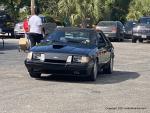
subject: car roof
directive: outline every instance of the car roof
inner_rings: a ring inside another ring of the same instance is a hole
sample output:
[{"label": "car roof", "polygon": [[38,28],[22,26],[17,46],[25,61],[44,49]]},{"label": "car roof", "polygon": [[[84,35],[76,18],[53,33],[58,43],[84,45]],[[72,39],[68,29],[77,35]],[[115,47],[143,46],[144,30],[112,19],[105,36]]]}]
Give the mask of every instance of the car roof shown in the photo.
[{"label": "car roof", "polygon": [[98,23],[102,22],[106,22],[111,23],[121,22],[119,21],[101,21]]}]

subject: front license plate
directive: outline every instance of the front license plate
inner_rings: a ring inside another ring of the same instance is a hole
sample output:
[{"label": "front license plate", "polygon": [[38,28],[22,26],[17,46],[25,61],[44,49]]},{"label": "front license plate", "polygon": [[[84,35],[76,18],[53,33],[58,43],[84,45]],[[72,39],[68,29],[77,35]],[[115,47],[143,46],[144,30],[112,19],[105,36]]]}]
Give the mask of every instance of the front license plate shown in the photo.
[{"label": "front license plate", "polygon": [[147,36],[146,35],[142,35],[142,38],[147,38]]}]

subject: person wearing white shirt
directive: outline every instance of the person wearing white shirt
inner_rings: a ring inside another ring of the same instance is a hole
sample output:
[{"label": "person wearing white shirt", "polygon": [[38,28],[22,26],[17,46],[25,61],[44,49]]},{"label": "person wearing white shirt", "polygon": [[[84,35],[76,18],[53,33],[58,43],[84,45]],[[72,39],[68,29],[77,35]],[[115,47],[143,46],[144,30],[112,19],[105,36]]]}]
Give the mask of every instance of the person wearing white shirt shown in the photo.
[{"label": "person wearing white shirt", "polygon": [[40,17],[38,16],[39,12],[37,8],[35,11],[35,14],[30,17],[29,22],[29,38],[31,43],[31,47],[35,46],[36,44],[37,43],[41,43],[39,42],[43,39],[42,30],[42,21]]}]

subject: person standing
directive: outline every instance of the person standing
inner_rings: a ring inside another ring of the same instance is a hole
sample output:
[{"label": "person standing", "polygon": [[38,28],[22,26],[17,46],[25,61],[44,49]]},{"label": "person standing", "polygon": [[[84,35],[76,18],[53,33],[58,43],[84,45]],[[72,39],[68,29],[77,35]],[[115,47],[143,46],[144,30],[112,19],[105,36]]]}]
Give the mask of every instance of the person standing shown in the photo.
[{"label": "person standing", "polygon": [[38,16],[39,12],[39,11],[37,8],[35,11],[35,15],[34,13],[30,18],[29,21],[28,25],[29,23],[29,38],[31,43],[31,47],[35,46],[37,42],[38,43],[41,43],[39,42],[43,39],[42,30],[42,21],[40,17]]},{"label": "person standing", "polygon": [[26,19],[24,19],[23,24],[23,26],[25,33],[29,32],[29,27],[28,23],[29,19],[29,17],[28,15]]},{"label": "person standing", "polygon": [[26,19],[24,19],[23,23],[23,27],[25,34],[25,38],[27,38],[27,34],[29,31],[29,27],[28,23],[29,19],[29,17],[28,15]]}]

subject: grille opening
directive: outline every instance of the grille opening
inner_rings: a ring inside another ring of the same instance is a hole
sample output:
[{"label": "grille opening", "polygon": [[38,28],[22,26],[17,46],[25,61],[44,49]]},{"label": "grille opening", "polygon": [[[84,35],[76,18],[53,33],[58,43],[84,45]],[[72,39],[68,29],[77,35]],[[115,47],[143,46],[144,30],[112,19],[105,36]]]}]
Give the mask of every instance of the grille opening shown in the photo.
[{"label": "grille opening", "polygon": [[49,59],[45,59],[45,62],[58,63],[66,63],[66,61],[64,60],[55,60]]}]

